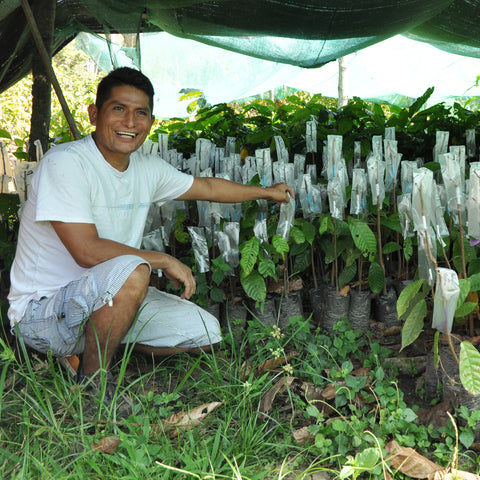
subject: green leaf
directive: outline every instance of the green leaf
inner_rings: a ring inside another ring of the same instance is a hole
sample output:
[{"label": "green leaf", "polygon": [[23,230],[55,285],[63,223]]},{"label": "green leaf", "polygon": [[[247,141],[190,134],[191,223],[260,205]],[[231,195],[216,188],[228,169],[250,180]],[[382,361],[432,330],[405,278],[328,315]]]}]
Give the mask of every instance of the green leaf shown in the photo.
[{"label": "green leaf", "polygon": [[387,242],[389,243],[385,244],[382,250],[385,255],[392,253],[401,249],[401,245],[396,242]]},{"label": "green leaf", "polygon": [[406,286],[402,291],[397,301],[397,313],[400,319],[408,311],[409,305],[412,300],[416,295],[420,289],[423,283],[423,279],[419,279]]},{"label": "green leaf", "polygon": [[330,216],[324,216],[320,223],[319,230],[320,235],[322,235],[327,232],[333,232],[333,224],[332,220]]},{"label": "green leaf", "polygon": [[385,281],[385,277],[382,267],[377,263],[375,262],[370,265],[368,276],[368,280],[370,288],[374,294],[379,294],[383,289]]},{"label": "green leaf", "polygon": [[222,303],[224,300],[224,291],[219,288],[213,287],[210,292],[210,297],[213,302],[218,303]]},{"label": "green leaf", "polygon": [[9,134],[8,131],[5,130],[0,128],[0,138],[12,139],[11,138],[10,132]]},{"label": "green leaf", "polygon": [[463,341],[460,346],[460,363],[459,367],[460,373],[460,379],[463,385],[468,392],[473,395],[480,395],[480,353],[469,341]]},{"label": "green leaf", "polygon": [[280,235],[275,234],[272,238],[272,244],[275,249],[276,252],[281,255],[284,260],[284,254],[289,252],[289,246],[287,241]]},{"label": "green leaf", "polygon": [[424,319],[427,314],[427,305],[424,299],[422,299],[415,305],[409,314],[402,329],[402,343],[401,350],[406,347],[412,343],[417,339],[421,332],[424,327]]},{"label": "green leaf", "polygon": [[293,273],[296,274],[302,272],[307,269],[310,264],[311,256],[310,250],[308,249],[303,252],[295,256],[295,259],[293,267]]},{"label": "green leaf", "polygon": [[412,240],[410,237],[406,237],[408,238],[404,239],[403,246],[403,252],[405,260],[408,262],[413,254],[413,249]]},{"label": "green leaf", "polygon": [[311,245],[312,245],[315,238],[316,232],[315,226],[311,223],[306,221],[302,224],[302,230],[304,234],[306,241]]},{"label": "green leaf", "polygon": [[241,246],[241,253],[240,266],[243,272],[248,275],[250,273],[251,273],[256,263],[259,251],[259,242],[258,238],[254,236],[246,242]]},{"label": "green leaf", "polygon": [[259,263],[258,268],[258,272],[265,278],[269,276],[275,279],[277,278],[276,276],[276,272],[275,263],[270,259],[262,259]]},{"label": "green leaf", "polygon": [[468,279],[459,279],[459,283],[460,293],[457,302],[457,307],[461,306],[464,302],[470,292],[471,281],[467,278]]},{"label": "green leaf", "polygon": [[472,312],[474,311],[477,306],[477,304],[473,302],[466,302],[456,308],[454,316],[456,318],[462,318],[467,316]]},{"label": "green leaf", "polygon": [[471,280],[470,291],[474,292],[480,290],[480,273],[476,273],[470,276],[469,275],[470,282]]},{"label": "green leaf", "polygon": [[255,301],[264,302],[266,297],[266,286],[265,281],[261,275],[256,271],[252,271],[252,273],[247,276],[243,274],[240,275],[241,283],[244,290],[247,295]]},{"label": "green leaf", "polygon": [[295,226],[291,228],[290,233],[291,238],[293,239],[296,244],[302,244],[306,242],[305,236],[302,230]]},{"label": "green leaf", "polygon": [[353,263],[353,264],[344,268],[339,276],[338,281],[340,287],[342,287],[347,284],[350,283],[355,276],[357,272],[357,263]]},{"label": "green leaf", "polygon": [[348,217],[348,222],[349,228],[356,247],[365,255],[374,256],[377,251],[377,240],[374,234],[370,228],[366,223],[352,217]]}]

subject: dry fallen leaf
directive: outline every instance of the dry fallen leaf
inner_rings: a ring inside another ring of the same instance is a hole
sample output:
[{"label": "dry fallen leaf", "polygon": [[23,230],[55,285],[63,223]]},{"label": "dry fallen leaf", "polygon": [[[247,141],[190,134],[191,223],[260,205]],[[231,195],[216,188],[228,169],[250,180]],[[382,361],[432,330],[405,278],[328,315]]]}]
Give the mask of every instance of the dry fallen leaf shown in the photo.
[{"label": "dry fallen leaf", "polygon": [[194,408],[190,411],[187,412],[183,411],[174,414],[162,422],[161,427],[163,431],[173,438],[179,431],[190,429],[197,426],[203,422],[215,409],[224,402],[211,402]]},{"label": "dry fallen leaf", "polygon": [[444,467],[438,465],[419,454],[416,451],[409,447],[402,447],[395,441],[391,441],[386,446],[386,451],[390,454],[387,458],[391,463],[393,467],[402,473],[413,478],[423,479],[428,478],[437,471],[444,470]]},{"label": "dry fallen leaf", "polygon": [[293,383],[296,379],[295,377],[287,376],[279,380],[262,396],[259,407],[259,411],[263,413],[267,413],[271,410],[274,401],[277,394],[285,392]]},{"label": "dry fallen leaf", "polygon": [[430,409],[425,409],[421,408],[417,411],[418,421],[423,425],[427,426],[430,424],[436,429],[442,427],[447,426],[450,421],[447,412],[452,412],[453,410],[451,405],[449,401],[443,401],[434,407]]},{"label": "dry fallen leaf", "polygon": [[308,430],[308,426],[305,426],[295,431],[294,430],[293,435],[298,444],[303,445],[305,445],[308,441],[312,441],[313,442],[314,437]]},{"label": "dry fallen leaf", "polygon": [[121,442],[120,438],[116,436],[109,436],[111,437],[102,438],[99,442],[92,445],[92,450],[98,452],[102,452],[108,454],[114,454],[117,447]]},{"label": "dry fallen leaf", "polygon": [[459,480],[479,480],[480,476],[475,474],[454,469],[449,468],[441,471],[436,472],[428,477],[428,480],[452,480],[450,479]]}]

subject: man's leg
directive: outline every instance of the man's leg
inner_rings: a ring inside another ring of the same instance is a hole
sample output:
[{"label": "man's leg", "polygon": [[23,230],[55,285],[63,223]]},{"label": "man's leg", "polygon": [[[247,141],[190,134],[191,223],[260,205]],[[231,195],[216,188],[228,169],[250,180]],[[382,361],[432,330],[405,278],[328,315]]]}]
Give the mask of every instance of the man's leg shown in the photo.
[{"label": "man's leg", "polygon": [[92,375],[101,367],[108,369],[114,352],[134,321],[147,292],[150,275],[149,267],[145,264],[137,266],[114,297],[112,306],[107,304],[92,313],[85,330],[85,347],[82,357],[82,367],[84,375]]},{"label": "man's leg", "polygon": [[221,335],[219,322],[214,316],[200,307],[189,301],[168,293],[159,291],[153,287],[150,287],[133,326],[122,341],[123,344],[133,345],[136,351],[146,354],[160,356],[188,352],[192,353],[211,350],[212,346],[221,342]]}]

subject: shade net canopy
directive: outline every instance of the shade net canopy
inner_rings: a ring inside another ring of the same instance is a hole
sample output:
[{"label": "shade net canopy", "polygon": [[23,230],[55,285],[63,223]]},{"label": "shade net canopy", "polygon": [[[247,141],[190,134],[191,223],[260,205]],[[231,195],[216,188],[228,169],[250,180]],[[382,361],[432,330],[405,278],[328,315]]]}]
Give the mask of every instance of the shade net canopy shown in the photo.
[{"label": "shade net canopy", "polygon": [[[480,0],[361,0],[298,0],[294,1],[266,0],[227,0],[207,1],[185,0],[61,0],[57,2],[53,53],[57,52],[80,32],[101,33],[128,33],[167,32],[173,35],[273,62],[306,68],[315,68],[399,34],[403,34],[434,45],[447,51],[480,58],[480,23],[478,19]],[[0,93],[30,72],[32,56],[37,53],[19,0],[0,0]],[[146,63],[141,57],[141,47],[137,45],[132,47],[134,64],[143,68]],[[156,51],[146,60],[150,62],[162,62],[163,51]],[[32,6],[39,0],[29,0]]]}]

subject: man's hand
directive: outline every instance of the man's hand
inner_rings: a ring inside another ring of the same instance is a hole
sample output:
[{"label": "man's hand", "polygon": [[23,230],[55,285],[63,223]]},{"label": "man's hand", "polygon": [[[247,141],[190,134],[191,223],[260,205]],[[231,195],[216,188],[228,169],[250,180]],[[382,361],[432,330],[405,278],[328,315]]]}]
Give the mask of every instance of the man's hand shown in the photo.
[{"label": "man's hand", "polygon": [[290,199],[295,196],[292,188],[284,183],[279,183],[265,189],[270,195],[270,199],[275,201],[279,205],[283,203],[289,203]]},{"label": "man's hand", "polygon": [[179,288],[181,283],[184,285],[185,289],[181,296],[181,298],[189,299],[195,292],[196,288],[196,282],[192,272],[190,268],[178,260],[173,257],[169,257],[167,266],[162,268],[163,272],[172,283],[175,288]]}]

